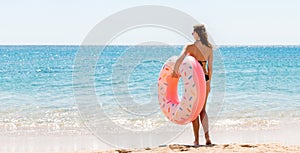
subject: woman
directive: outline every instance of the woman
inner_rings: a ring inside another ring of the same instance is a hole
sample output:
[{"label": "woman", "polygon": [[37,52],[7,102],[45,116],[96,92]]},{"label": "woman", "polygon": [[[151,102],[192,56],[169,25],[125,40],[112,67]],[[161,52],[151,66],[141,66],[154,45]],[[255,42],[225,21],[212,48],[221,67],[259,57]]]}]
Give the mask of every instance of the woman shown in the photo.
[{"label": "woman", "polygon": [[[182,62],[187,55],[193,56],[199,63],[203,69],[204,73],[205,73],[206,85],[206,96],[204,106],[201,112],[200,113],[201,123],[205,132],[206,144],[207,145],[211,144],[210,135],[209,137],[208,119],[206,111],[206,103],[208,95],[210,91],[210,87],[212,75],[213,56],[212,45],[209,43],[208,38],[205,27],[203,24],[199,24],[201,25],[197,25],[193,26],[194,30],[192,34],[195,40],[196,41],[192,44],[186,45],[183,50],[180,56],[177,60],[173,71],[173,77],[178,77],[178,73],[179,67]],[[195,140],[193,145],[199,145],[199,116],[193,121],[192,122]],[[207,66],[207,71],[206,69]]]}]

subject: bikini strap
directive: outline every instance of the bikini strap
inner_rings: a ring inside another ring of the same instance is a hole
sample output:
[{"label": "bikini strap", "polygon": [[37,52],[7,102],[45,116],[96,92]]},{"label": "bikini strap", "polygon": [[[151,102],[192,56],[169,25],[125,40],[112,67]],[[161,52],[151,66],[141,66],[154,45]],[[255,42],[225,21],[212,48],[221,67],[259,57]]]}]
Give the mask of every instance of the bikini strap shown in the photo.
[{"label": "bikini strap", "polygon": [[[195,44],[196,43],[193,44],[195,48],[196,47],[198,50],[199,52],[200,50],[201,55],[203,58],[204,60],[205,58],[201,51]],[[207,62],[205,61],[200,61],[203,62]]]}]

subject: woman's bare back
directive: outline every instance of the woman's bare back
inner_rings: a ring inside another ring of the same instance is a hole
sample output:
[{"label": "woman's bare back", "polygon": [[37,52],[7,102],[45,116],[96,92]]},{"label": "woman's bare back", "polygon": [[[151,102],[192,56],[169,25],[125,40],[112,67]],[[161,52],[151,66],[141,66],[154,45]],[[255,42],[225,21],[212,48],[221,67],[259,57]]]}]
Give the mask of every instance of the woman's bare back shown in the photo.
[{"label": "woman's bare back", "polygon": [[195,43],[196,44],[191,44],[187,46],[187,52],[197,60],[200,61],[207,61],[209,56],[211,55],[212,51],[212,49],[206,46],[201,44]]},{"label": "woman's bare back", "polygon": [[192,56],[197,60],[200,62],[201,67],[202,67],[205,74],[208,75],[208,71],[206,65],[210,55],[212,54],[212,49],[200,43],[194,42],[196,43],[188,45],[186,49],[187,49],[187,53]]}]

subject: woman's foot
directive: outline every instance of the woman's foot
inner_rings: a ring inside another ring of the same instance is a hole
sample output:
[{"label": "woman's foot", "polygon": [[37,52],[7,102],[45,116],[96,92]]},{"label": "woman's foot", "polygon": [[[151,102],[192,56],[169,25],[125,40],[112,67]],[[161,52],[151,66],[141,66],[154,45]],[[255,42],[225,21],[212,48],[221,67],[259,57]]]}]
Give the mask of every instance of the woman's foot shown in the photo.
[{"label": "woman's foot", "polygon": [[194,141],[194,145],[196,146],[200,144],[199,143],[198,141]]},{"label": "woman's foot", "polygon": [[206,141],[206,145],[211,145],[212,144],[210,139],[207,139]]},{"label": "woman's foot", "polygon": [[212,144],[210,138],[208,131],[205,135],[206,143],[206,145],[211,145]]}]

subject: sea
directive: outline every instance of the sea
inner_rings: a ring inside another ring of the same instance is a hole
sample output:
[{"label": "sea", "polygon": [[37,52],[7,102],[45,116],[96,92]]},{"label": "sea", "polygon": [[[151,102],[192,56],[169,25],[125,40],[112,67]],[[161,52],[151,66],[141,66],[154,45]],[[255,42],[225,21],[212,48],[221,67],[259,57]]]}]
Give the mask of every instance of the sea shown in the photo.
[{"label": "sea", "polygon": [[[101,139],[97,126],[101,129],[100,133],[155,133],[165,133],[171,129],[162,127],[169,126],[173,127],[160,110],[157,97],[157,81],[160,70],[167,59],[173,56],[177,56],[181,53],[183,46],[179,45],[164,46],[160,45],[129,46],[123,45],[99,46],[75,46],[35,45],[15,46],[0,46],[0,136],[77,136],[94,135]],[[217,46],[214,50],[213,76],[211,80],[211,92],[208,98],[206,109],[208,114],[211,131],[228,131],[271,130],[278,129],[287,124],[300,126],[300,46]],[[108,134],[107,138],[103,136],[104,141],[113,144],[117,141],[117,137],[112,140]],[[173,125],[179,129],[190,128],[190,125]],[[183,90],[182,81],[178,93],[180,98]]]}]

